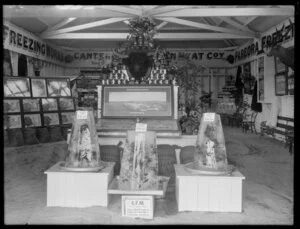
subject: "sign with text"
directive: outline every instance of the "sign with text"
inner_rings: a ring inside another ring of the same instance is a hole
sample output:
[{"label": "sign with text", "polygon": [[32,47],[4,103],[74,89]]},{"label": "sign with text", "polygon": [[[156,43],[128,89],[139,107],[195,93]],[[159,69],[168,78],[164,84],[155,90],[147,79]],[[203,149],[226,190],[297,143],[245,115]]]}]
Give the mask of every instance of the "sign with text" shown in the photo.
[{"label": "sign with text", "polygon": [[146,132],[147,130],[147,123],[136,123],[136,127],[135,131],[138,132]]},{"label": "sign with text", "polygon": [[19,53],[36,58],[47,61],[62,65],[64,62],[64,54],[61,48],[57,48],[52,45],[50,45],[40,38],[10,23],[5,21],[4,23],[3,36],[4,48]]},{"label": "sign with text", "polygon": [[215,113],[204,113],[204,121],[209,122],[213,122],[215,119]]},{"label": "sign with text", "polygon": [[86,111],[77,111],[77,115],[76,118],[79,119],[87,119],[87,116],[88,112]]},{"label": "sign with text", "polygon": [[153,205],[153,196],[122,196],[122,216],[135,218],[139,218],[152,219],[154,210]]}]

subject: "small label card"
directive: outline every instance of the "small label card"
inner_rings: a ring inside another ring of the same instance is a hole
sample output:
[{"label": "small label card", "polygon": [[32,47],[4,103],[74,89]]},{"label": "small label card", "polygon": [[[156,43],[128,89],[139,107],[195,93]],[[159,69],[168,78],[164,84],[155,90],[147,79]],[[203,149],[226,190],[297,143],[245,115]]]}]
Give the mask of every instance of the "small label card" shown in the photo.
[{"label": "small label card", "polygon": [[135,218],[139,218],[152,219],[154,210],[153,207],[153,196],[122,196],[122,216]]},{"label": "small label card", "polygon": [[211,122],[213,122],[215,119],[215,113],[204,113],[204,121]]},{"label": "small label card", "polygon": [[87,119],[87,117],[88,111],[82,111],[78,110],[77,113],[77,114],[76,118],[79,119]]},{"label": "small label card", "polygon": [[138,132],[146,132],[147,130],[147,123],[136,123],[136,127],[135,131]]}]

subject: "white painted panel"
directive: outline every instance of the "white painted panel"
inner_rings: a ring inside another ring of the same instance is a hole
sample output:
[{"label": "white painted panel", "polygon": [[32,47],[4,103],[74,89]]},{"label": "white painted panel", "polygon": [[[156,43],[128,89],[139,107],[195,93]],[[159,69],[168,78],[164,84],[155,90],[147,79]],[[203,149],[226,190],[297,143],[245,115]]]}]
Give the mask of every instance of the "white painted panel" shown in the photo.
[{"label": "white painted panel", "polygon": [[180,202],[181,210],[186,210],[197,211],[197,206],[198,200],[197,202],[198,196],[198,189],[197,180],[192,177],[185,177],[185,179],[182,179],[180,182],[180,190],[179,198],[181,198]]},{"label": "white painted panel", "polygon": [[230,208],[227,209],[228,212],[241,212],[242,210],[242,180],[236,179],[232,179],[231,182],[231,203]]},{"label": "white painted panel", "polygon": [[209,211],[209,198],[208,198],[210,190],[210,185],[207,179],[205,183],[204,180],[198,179],[198,201],[197,203],[198,207],[198,211]]},{"label": "white painted panel", "polygon": [[209,199],[209,211],[219,211],[220,209],[220,192],[222,189],[219,185],[219,180],[218,178],[214,178],[209,181],[209,185],[210,187],[208,199]]},{"label": "white painted panel", "polygon": [[231,182],[230,183],[228,179],[220,179],[219,182],[219,187],[220,192],[218,197],[219,199],[219,211],[225,212],[230,208],[231,202],[231,187],[232,189]]}]

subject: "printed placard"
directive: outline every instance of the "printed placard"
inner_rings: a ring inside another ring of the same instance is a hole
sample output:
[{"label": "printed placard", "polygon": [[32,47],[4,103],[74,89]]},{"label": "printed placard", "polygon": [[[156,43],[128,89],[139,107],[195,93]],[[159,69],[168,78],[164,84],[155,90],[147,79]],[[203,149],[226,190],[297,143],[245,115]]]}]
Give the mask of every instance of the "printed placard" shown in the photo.
[{"label": "printed placard", "polygon": [[204,113],[204,121],[209,122],[213,122],[215,119],[215,113]]},{"label": "printed placard", "polygon": [[122,216],[135,218],[139,218],[152,219],[153,217],[153,196],[122,196]]},{"label": "printed placard", "polygon": [[135,131],[138,132],[146,132],[147,130],[147,123],[136,123],[136,127]]},{"label": "printed placard", "polygon": [[76,116],[77,119],[87,119],[87,116],[88,112],[86,111],[77,111]]}]

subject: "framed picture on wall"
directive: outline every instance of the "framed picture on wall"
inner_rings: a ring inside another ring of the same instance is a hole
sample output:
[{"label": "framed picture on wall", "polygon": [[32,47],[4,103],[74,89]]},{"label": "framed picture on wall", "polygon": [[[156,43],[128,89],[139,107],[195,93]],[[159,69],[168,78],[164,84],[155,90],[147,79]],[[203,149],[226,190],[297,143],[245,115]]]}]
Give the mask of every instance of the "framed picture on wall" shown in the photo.
[{"label": "framed picture on wall", "polygon": [[41,115],[39,114],[24,114],[24,122],[25,128],[30,127],[37,127],[41,126]]},{"label": "framed picture on wall", "polygon": [[39,112],[40,110],[40,103],[39,99],[23,99],[23,111],[26,112]]},{"label": "framed picture on wall", "polygon": [[288,94],[290,95],[294,95],[294,75],[290,75],[292,76],[288,76]]},{"label": "framed picture on wall", "polygon": [[31,97],[30,86],[29,78],[23,77],[4,77],[4,97]]},{"label": "framed picture on wall", "polygon": [[69,79],[47,79],[47,83],[48,95],[50,97],[70,97],[71,95],[70,84]]},{"label": "framed picture on wall", "polygon": [[285,73],[281,73],[283,74],[276,74],[275,77],[275,95],[277,96],[286,95],[287,93],[287,78]]},{"label": "framed picture on wall", "polygon": [[44,126],[59,125],[59,118],[58,113],[43,113],[44,121]]},{"label": "framed picture on wall", "polygon": [[287,66],[281,62],[279,58],[275,56],[274,58],[275,66],[275,74],[284,73],[288,71]]},{"label": "framed picture on wall", "polygon": [[60,110],[75,110],[75,107],[73,98],[59,98],[59,104]]},{"label": "framed picture on wall", "polygon": [[20,100],[18,99],[4,99],[3,104],[3,109],[4,113],[15,113],[20,112]]},{"label": "framed picture on wall", "polygon": [[75,116],[75,111],[73,112],[61,112],[61,116],[62,124],[72,124],[74,116]]},{"label": "framed picture on wall", "polygon": [[259,56],[257,60],[257,98],[258,102],[264,102],[265,93],[264,88],[264,79],[265,81],[264,74],[264,56]]},{"label": "framed picture on wall", "polygon": [[31,78],[31,82],[32,94],[33,97],[47,97],[46,81],[45,79],[41,79],[35,78],[37,79]]},{"label": "framed picture on wall", "polygon": [[58,109],[57,99],[53,98],[42,98],[42,107],[44,112],[47,111],[57,111]]},{"label": "framed picture on wall", "polygon": [[4,120],[4,129],[23,128],[22,127],[21,115],[5,115],[3,116]]}]

